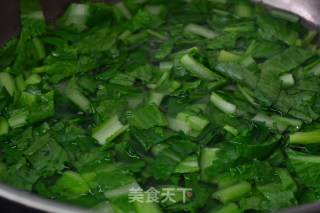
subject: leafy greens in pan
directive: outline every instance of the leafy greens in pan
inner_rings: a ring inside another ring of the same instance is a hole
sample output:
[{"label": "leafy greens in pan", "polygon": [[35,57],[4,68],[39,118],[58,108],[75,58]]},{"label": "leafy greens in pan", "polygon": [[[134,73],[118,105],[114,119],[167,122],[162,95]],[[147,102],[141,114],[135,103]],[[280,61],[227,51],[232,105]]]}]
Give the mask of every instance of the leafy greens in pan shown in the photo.
[{"label": "leafy greens in pan", "polygon": [[38,0],[21,0],[21,36],[9,42],[0,49],[0,180],[19,189],[36,193],[42,196],[102,212],[222,212],[274,211],[318,200],[320,195],[320,60],[318,47],[312,43],[317,33],[302,27],[297,16],[276,9],[270,12],[261,4],[254,5],[244,0],[125,0],[111,6],[104,3],[83,2],[71,4],[56,23],[46,24]]}]

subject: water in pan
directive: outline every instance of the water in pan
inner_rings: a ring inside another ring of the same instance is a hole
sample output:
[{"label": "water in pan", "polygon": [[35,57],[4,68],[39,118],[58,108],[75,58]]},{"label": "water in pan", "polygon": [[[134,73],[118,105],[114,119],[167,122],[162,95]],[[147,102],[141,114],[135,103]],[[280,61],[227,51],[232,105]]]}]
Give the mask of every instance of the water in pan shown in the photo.
[{"label": "water in pan", "polygon": [[[271,5],[276,7],[279,8],[285,9],[298,14],[305,19],[310,22],[316,24],[314,25],[320,24],[320,17],[318,12],[320,7],[320,2],[315,0],[311,1],[295,0],[285,0],[281,1],[273,0],[265,0],[264,2]],[[17,32],[15,28],[14,30],[16,31],[11,34],[8,36],[11,37]],[[0,24],[0,29],[3,25]],[[1,8],[5,8],[7,7],[3,7]],[[7,20],[9,19],[5,19],[3,20]],[[9,37],[5,38],[6,39]]]}]

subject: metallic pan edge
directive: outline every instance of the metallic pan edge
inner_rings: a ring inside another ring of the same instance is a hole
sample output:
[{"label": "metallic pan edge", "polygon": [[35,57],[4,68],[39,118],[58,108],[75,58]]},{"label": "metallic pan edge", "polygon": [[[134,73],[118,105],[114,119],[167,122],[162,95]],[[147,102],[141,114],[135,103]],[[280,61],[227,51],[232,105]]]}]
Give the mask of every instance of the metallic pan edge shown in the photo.
[{"label": "metallic pan edge", "polygon": [[[2,197],[12,201],[26,206],[31,208],[48,212],[71,213],[92,213],[91,211],[75,207],[44,198],[38,196],[30,193],[17,190],[5,185],[0,183],[0,197]],[[306,21],[313,24],[313,26],[320,26],[320,0],[251,0],[257,2],[262,2],[273,7],[281,9],[292,12],[299,15],[301,17]],[[284,210],[280,213],[298,213],[302,212],[306,213],[319,212],[320,206],[320,202],[304,205],[300,207],[286,210]],[[0,5],[5,3],[11,1],[11,0],[1,0]],[[16,0],[12,0],[11,4],[12,3],[18,1]],[[18,24],[14,25],[18,28]],[[14,33],[10,35],[13,36]]]},{"label": "metallic pan edge", "polygon": [[251,0],[254,2],[262,2],[272,7],[280,9],[291,12],[298,15],[303,18],[303,20],[311,24],[310,26],[313,27],[315,26],[318,27],[320,26],[320,12],[319,14],[320,8],[320,1],[318,0]]},{"label": "metallic pan edge", "polygon": [[28,192],[18,190],[10,187],[6,185],[0,183],[0,197],[2,197],[13,202],[15,202],[23,205],[32,209],[35,209],[48,212],[67,213],[93,213],[92,211],[75,207],[70,205],[63,204],[56,201],[51,200],[37,196]]}]

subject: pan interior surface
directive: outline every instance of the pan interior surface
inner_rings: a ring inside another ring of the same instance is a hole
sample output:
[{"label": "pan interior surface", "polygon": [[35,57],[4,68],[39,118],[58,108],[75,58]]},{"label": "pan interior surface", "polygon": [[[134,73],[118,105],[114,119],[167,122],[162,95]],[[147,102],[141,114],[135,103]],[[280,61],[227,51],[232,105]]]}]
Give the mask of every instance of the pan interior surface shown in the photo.
[{"label": "pan interior surface", "polygon": [[[89,213],[89,211],[66,205],[33,195],[28,193],[13,189],[0,183],[0,196],[21,204],[40,210],[48,212],[73,213]],[[320,1],[318,0],[252,0],[255,2],[263,2],[271,7],[289,11],[300,16],[303,20],[306,26],[313,29],[319,29],[320,25]],[[1,31],[0,40],[0,46],[4,44],[4,43],[18,35],[20,27],[19,26],[19,12],[18,10],[19,4],[17,0],[4,0],[0,2],[0,27]],[[61,0],[58,5],[56,0],[47,0],[42,2],[44,11],[48,20],[54,20],[66,7],[73,0]],[[314,209],[320,209],[320,203],[314,203],[295,209],[283,211],[284,213],[307,212],[318,212]]]}]

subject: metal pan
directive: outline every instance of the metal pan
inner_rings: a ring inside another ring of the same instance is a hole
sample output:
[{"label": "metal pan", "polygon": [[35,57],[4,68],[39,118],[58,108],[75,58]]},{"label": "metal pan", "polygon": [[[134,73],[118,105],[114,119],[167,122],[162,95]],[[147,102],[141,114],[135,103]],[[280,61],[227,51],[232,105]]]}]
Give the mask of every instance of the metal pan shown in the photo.
[{"label": "metal pan", "polygon": [[[17,190],[3,184],[0,184],[0,197],[4,198],[13,203],[37,210],[40,210],[46,212],[71,213],[90,213],[91,211],[74,207],[34,195],[30,193]],[[320,0],[251,0],[255,2],[262,2],[271,7],[282,9],[299,15],[303,20],[303,22],[307,27],[319,30],[320,28]],[[7,41],[17,36],[20,30],[19,19],[19,0],[0,0],[0,47]],[[42,7],[45,13],[46,19],[49,21],[53,20],[63,12],[70,2],[76,2],[76,0],[42,0]],[[282,213],[298,213],[302,212],[307,213],[319,212],[320,206],[320,202],[309,204],[295,208],[282,211]],[[110,3],[114,2],[114,0],[105,2]]]}]

